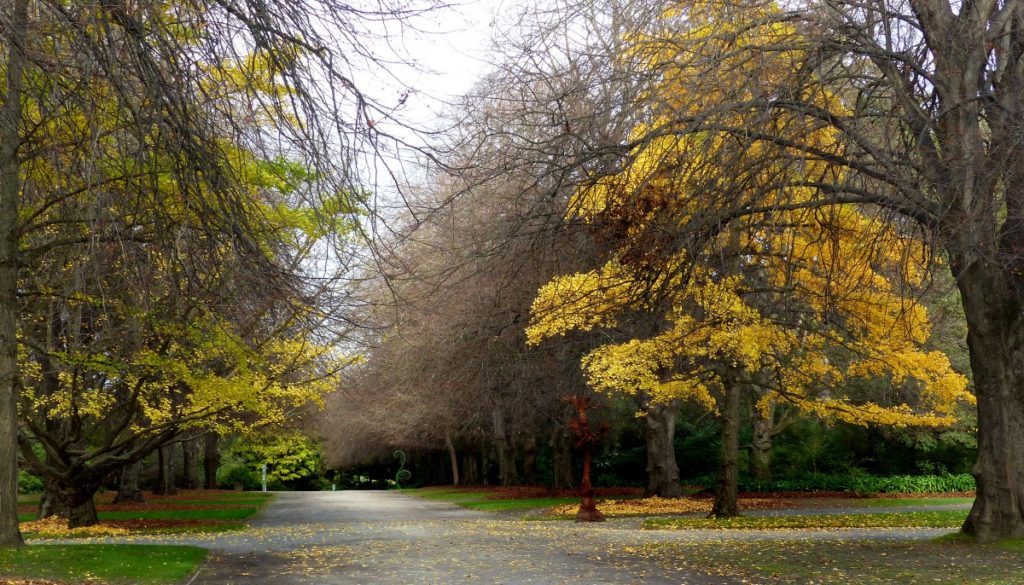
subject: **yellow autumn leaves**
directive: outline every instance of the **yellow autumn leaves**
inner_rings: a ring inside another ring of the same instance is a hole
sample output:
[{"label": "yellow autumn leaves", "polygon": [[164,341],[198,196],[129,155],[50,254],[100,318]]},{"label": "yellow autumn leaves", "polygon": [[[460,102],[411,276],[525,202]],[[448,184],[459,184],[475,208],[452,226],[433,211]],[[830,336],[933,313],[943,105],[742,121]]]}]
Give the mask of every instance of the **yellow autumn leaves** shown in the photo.
[{"label": "yellow autumn leaves", "polygon": [[[644,396],[651,401],[694,400],[714,410],[724,371],[769,391],[758,406],[784,399],[807,413],[857,424],[941,426],[954,422],[956,404],[973,401],[966,378],[954,370],[945,354],[927,349],[931,329],[926,308],[913,297],[925,274],[928,253],[923,244],[868,206],[853,203],[823,208],[814,206],[818,184],[842,182],[844,171],[829,164],[829,154],[843,150],[834,133],[784,116],[767,121],[732,111],[718,123],[721,131],[688,132],[686,119],[713,107],[714,97],[744,91],[754,107],[759,100],[782,98],[777,89],[795,75],[805,75],[803,87],[823,111],[841,115],[844,103],[799,69],[804,60],[796,30],[749,9],[738,19],[730,19],[716,3],[697,3],[665,17],[684,27],[666,40],[634,39],[634,48],[660,76],[650,108],[652,121],[633,128],[633,149],[623,170],[576,189],[568,213],[614,244],[603,267],[555,278],[538,291],[526,337],[531,345],[575,329],[617,328],[618,340],[595,349],[581,360],[587,381],[598,392]],[[788,136],[816,147],[819,156],[790,157],[784,140],[757,140],[757,124],[772,124],[771,136]],[[652,334],[637,335],[624,325],[636,314],[655,315],[662,323]],[[733,210],[724,217],[709,217],[706,208]],[[704,66],[731,73],[710,80]],[[765,47],[756,61],[748,59],[751,46]],[[758,77],[758,84],[740,83],[737,77]]]}]

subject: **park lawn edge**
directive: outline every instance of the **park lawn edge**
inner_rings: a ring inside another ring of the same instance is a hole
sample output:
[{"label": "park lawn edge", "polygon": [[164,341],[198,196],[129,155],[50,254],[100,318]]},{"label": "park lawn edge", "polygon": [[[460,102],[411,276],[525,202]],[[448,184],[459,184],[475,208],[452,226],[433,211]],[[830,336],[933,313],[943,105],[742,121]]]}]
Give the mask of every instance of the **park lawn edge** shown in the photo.
[{"label": "park lawn edge", "polygon": [[97,583],[108,585],[175,585],[188,582],[199,572],[209,558],[209,550],[203,547],[187,545],[143,544],[76,543],[72,544],[42,544],[11,548],[0,548],[0,578],[49,580]]},{"label": "park lawn edge", "polygon": [[967,515],[967,510],[944,510],[938,511],[866,513],[846,514],[829,514],[757,516],[740,516],[729,518],[685,517],[667,517],[649,518],[643,522],[642,528],[653,530],[678,530],[701,529],[734,530],[836,529],[841,528],[957,528],[962,525]]},{"label": "park lawn edge", "polygon": [[[250,520],[262,512],[274,498],[274,494],[259,492],[226,492],[239,495],[236,497],[216,498],[222,504],[200,505],[196,508],[181,510],[168,510],[157,508],[150,510],[124,510],[99,512],[100,523],[107,521],[154,520],[183,520],[197,522],[192,525],[131,529],[125,534],[110,535],[101,529],[90,531],[85,526],[77,532],[41,532],[23,531],[24,538],[31,541],[61,539],[82,539],[108,536],[127,537],[157,535],[190,534],[202,534],[239,531],[247,527]],[[34,520],[35,514],[19,514],[19,522]],[[237,503],[245,501],[248,505],[241,506]],[[179,501],[169,500],[172,504]]]}]

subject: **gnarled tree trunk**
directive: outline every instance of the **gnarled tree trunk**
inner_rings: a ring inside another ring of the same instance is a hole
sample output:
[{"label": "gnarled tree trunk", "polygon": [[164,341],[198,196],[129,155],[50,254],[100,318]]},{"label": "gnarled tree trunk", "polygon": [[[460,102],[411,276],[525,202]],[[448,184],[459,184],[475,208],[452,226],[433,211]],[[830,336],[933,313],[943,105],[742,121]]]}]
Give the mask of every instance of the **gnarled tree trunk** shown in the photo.
[{"label": "gnarled tree trunk", "polygon": [[68,524],[69,528],[74,528],[94,525],[99,521],[94,501],[94,496],[99,486],[79,483],[64,487],[64,498],[69,508],[69,517]]},{"label": "gnarled tree trunk", "polygon": [[40,497],[40,502],[37,515],[39,519],[54,517],[58,517],[68,519],[70,516],[70,508],[59,485],[54,479],[44,476],[43,479],[43,490]]},{"label": "gnarled tree trunk", "polygon": [[674,439],[676,419],[676,404],[672,402],[667,404],[652,404],[648,406],[644,417],[645,427],[646,460],[647,483],[644,495],[672,498],[680,497],[682,493],[674,447]]}]

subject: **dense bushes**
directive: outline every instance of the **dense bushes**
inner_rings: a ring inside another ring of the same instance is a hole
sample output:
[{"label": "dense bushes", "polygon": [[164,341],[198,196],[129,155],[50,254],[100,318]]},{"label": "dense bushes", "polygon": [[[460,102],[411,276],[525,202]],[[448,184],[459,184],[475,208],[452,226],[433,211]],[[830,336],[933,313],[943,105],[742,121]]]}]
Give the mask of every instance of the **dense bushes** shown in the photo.
[{"label": "dense bushes", "polygon": [[42,492],[43,488],[43,483],[41,479],[24,471],[19,470],[18,475],[18,492],[22,494],[33,494]]},{"label": "dense bushes", "polygon": [[[843,491],[861,494],[884,493],[924,493],[973,491],[976,483],[971,475],[963,474],[874,476],[866,474],[834,474],[812,473],[797,478],[762,481],[749,478],[740,478],[740,491],[751,492],[817,491]],[[710,488],[714,487],[714,475],[705,475],[688,482]]]}]

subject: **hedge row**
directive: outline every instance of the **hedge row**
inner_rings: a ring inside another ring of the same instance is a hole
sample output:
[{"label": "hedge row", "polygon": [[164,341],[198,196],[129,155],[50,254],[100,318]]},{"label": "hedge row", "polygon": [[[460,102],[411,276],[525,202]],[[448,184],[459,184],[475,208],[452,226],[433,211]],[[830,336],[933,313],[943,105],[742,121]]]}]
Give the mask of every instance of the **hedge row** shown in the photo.
[{"label": "hedge row", "polygon": [[[797,478],[781,479],[765,481],[742,477],[739,483],[740,491],[751,492],[822,491],[846,491],[860,494],[883,493],[931,493],[972,491],[976,488],[974,478],[968,474],[917,475],[902,475],[882,477],[863,474],[851,475],[821,474],[809,474]],[[706,475],[686,482],[713,488],[715,481],[714,476]]]}]

